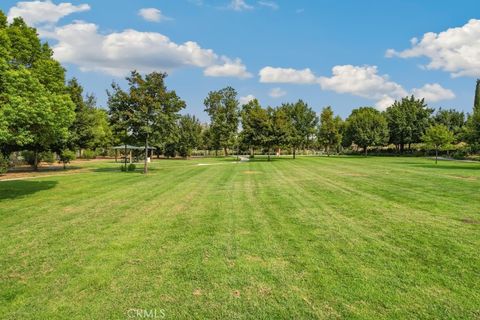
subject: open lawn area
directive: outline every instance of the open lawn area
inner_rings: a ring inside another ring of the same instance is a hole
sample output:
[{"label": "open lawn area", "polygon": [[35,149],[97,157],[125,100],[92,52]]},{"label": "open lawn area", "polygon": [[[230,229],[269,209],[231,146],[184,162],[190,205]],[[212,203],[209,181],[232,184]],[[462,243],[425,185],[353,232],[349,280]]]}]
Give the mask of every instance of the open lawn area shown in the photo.
[{"label": "open lawn area", "polygon": [[83,162],[81,172],[22,180],[0,182],[0,319],[118,319],[138,318],[131,310],[155,311],[157,318],[174,319],[329,319],[342,318],[375,319],[388,318],[459,319],[480,319],[480,163],[441,161],[436,166],[433,160],[416,158],[300,157],[295,160],[284,158],[268,162],[263,159],[238,163],[230,159],[163,160],[153,162],[148,176],[137,172],[123,173],[118,170],[119,164],[107,161]]}]

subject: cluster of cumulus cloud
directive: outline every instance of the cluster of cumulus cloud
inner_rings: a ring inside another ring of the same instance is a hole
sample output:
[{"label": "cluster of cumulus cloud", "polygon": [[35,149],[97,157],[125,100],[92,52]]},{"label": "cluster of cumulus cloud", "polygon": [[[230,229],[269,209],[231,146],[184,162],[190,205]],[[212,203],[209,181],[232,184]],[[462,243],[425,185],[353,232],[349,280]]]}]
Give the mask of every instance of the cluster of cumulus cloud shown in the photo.
[{"label": "cluster of cumulus cloud", "polygon": [[[50,0],[42,1],[22,1],[10,9],[8,15],[9,20],[20,15],[28,23],[36,27],[42,37],[55,40],[54,50],[55,58],[62,62],[77,65],[81,71],[97,71],[120,77],[126,75],[132,68],[142,72],[157,70],[171,71],[183,67],[194,67],[202,69],[206,77],[232,77],[242,79],[253,77],[239,57],[234,58],[219,54],[210,49],[202,48],[198,43],[191,41],[176,43],[163,34],[156,32],[146,32],[129,29],[118,32],[103,33],[99,31],[98,25],[78,20],[64,25],[59,25],[60,20],[66,16],[90,10],[89,4],[54,3]],[[376,106],[380,109],[384,109],[396,100],[410,94],[424,98],[430,103],[454,98],[456,94],[437,83],[426,84],[422,87],[408,90],[385,75],[381,74],[376,66],[337,65],[333,67],[330,76],[317,76],[309,69],[297,69],[267,66],[260,70],[258,75],[260,83],[279,84],[318,85],[321,89],[344,94],[349,94],[376,101]],[[401,51],[390,49],[384,54],[388,58],[404,58],[425,57],[430,61],[424,68],[430,70],[440,70],[448,72],[454,77],[480,75],[480,20],[471,19],[466,25],[437,33],[426,33],[421,40],[415,38],[411,40],[411,48]],[[138,13],[145,21],[156,22],[172,20],[156,8],[143,8]],[[254,9],[243,0],[232,0],[229,8],[237,11]],[[277,10],[279,5],[271,1],[257,1],[258,5]],[[287,93],[280,88],[273,88],[270,92],[270,97],[279,98]],[[243,102],[253,99],[252,94],[242,98]]]}]

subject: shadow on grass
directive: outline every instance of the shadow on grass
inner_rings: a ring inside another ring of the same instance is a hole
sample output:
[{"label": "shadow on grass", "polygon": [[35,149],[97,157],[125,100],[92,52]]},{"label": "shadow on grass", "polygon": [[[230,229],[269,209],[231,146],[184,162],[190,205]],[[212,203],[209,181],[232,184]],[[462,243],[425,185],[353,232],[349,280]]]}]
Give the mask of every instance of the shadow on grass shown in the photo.
[{"label": "shadow on grass", "polygon": [[11,168],[7,171],[10,173],[30,173],[49,172],[63,172],[82,169],[82,167],[78,166],[73,166],[67,165],[65,169],[64,170],[63,165],[58,165],[60,166],[40,167],[36,172],[32,167],[26,166]]},{"label": "shadow on grass", "polygon": [[15,181],[6,181],[0,182],[0,200],[11,199],[16,199],[16,198],[36,193],[37,192],[50,189],[55,187],[57,183],[56,181],[43,181],[21,180],[17,180]]},{"label": "shadow on grass", "polygon": [[466,164],[457,163],[457,165],[446,164],[441,162],[437,163],[439,164],[425,164],[413,163],[412,166],[431,169],[455,170],[473,170],[480,171],[480,164],[478,165],[474,164],[470,164],[466,165]]},{"label": "shadow on grass", "polygon": [[[142,173],[143,175],[143,165],[141,168],[137,167],[134,171],[121,171],[120,166],[118,167],[107,167],[97,168],[91,169],[91,172],[106,173],[112,173],[116,172],[120,174],[129,174]],[[161,168],[149,167],[148,166],[148,171],[151,172],[155,172],[161,170]]]}]

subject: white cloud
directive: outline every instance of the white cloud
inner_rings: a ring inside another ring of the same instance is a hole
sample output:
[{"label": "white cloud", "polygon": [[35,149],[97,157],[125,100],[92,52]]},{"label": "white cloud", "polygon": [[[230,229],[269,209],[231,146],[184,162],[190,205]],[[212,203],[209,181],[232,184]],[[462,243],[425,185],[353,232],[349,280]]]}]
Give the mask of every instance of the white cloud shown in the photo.
[{"label": "white cloud", "polygon": [[382,98],[375,103],[375,107],[380,110],[383,111],[387,109],[389,107],[394,104],[395,100],[395,99],[390,96],[386,94],[382,96]]},{"label": "white cloud", "polygon": [[221,59],[225,62],[223,64],[208,66],[204,71],[204,75],[212,77],[234,77],[243,79],[252,77],[252,74],[248,72],[245,65],[243,65],[240,59],[231,60],[231,59],[224,57]]},{"label": "white cloud", "polygon": [[102,34],[98,32],[98,27],[94,24],[77,21],[75,23],[56,28],[51,36],[59,42],[53,47],[55,58],[64,63],[71,63],[76,65],[83,71],[101,71],[116,76],[124,76],[131,70],[135,69],[141,72],[162,71],[169,71],[182,67],[196,67],[205,69],[205,73],[211,76],[228,76],[246,78],[246,68],[239,59],[233,60],[216,54],[213,50],[201,48],[196,42],[188,41],[182,44],[177,44],[164,35],[154,32],[142,32],[130,29],[108,34]]},{"label": "white cloud", "polygon": [[269,95],[270,97],[275,98],[279,98],[286,95],[288,93],[280,88],[274,88],[270,90]]},{"label": "white cloud", "polygon": [[156,8],[143,8],[139,10],[138,15],[142,17],[144,20],[152,22],[160,22],[170,20],[172,19],[162,14],[161,10],[160,10]]},{"label": "white cloud", "polygon": [[258,1],[258,4],[261,6],[267,7],[273,10],[277,10],[279,9],[279,5],[275,2],[271,1],[267,1],[266,0],[262,1]]},{"label": "white cloud", "polygon": [[229,8],[234,10],[237,11],[251,10],[255,8],[254,7],[246,3],[245,0],[232,0],[229,6]]},{"label": "white cloud", "polygon": [[267,66],[260,70],[259,74],[260,78],[260,82],[265,83],[279,83],[302,84],[311,84],[316,83],[317,79],[310,69],[297,70],[290,68],[276,68]]},{"label": "white cloud", "polygon": [[426,66],[427,69],[436,70],[441,70],[449,72],[454,77],[465,76],[480,77],[480,20],[472,19],[462,27],[451,28],[437,34],[432,32],[426,33],[420,41],[416,37],[411,40],[412,48],[399,52],[389,48],[386,53],[387,58],[396,56],[403,58],[421,57],[423,56],[429,58],[430,62]]},{"label": "white cloud", "polygon": [[[378,109],[383,110],[392,105],[395,101],[411,94],[424,99],[428,102],[437,102],[443,100],[453,99],[455,95],[451,90],[443,88],[438,84],[427,84],[421,88],[408,91],[399,84],[390,80],[387,75],[379,75],[377,66],[367,66],[340,65],[332,68],[332,77],[316,77],[313,72],[309,69],[298,70],[289,68],[280,68],[266,67],[260,70],[260,82],[267,83],[309,84],[318,83],[322,89],[336,92],[342,94],[349,94],[376,101],[375,105]],[[269,94],[273,97],[279,97],[282,92],[280,88],[276,88]]]},{"label": "white cloud", "polygon": [[239,100],[240,105],[244,105],[253,100],[257,98],[251,94],[248,94],[250,95],[240,97]]},{"label": "white cloud", "polygon": [[412,90],[412,94],[413,94],[418,98],[424,98],[428,102],[436,102],[444,100],[449,100],[455,98],[455,94],[451,90],[444,88],[437,83],[433,84],[427,84],[420,88],[416,88]]},{"label": "white cloud", "polygon": [[90,6],[87,4],[81,4],[77,6],[70,3],[61,3],[57,5],[48,0],[46,1],[29,1],[19,2],[8,11],[8,19],[11,23],[15,17],[22,17],[28,25],[37,26],[43,24],[52,25],[58,22],[62,18],[73,13],[86,11],[90,10]]},{"label": "white cloud", "polygon": [[378,75],[378,71],[376,66],[364,66],[342,65],[333,67],[332,72],[332,77],[320,77],[318,81],[323,90],[327,90],[334,91],[338,93],[347,93],[361,97],[374,100],[378,100],[377,104],[380,108],[388,102],[408,95],[407,91],[401,85],[389,80],[388,75]]}]

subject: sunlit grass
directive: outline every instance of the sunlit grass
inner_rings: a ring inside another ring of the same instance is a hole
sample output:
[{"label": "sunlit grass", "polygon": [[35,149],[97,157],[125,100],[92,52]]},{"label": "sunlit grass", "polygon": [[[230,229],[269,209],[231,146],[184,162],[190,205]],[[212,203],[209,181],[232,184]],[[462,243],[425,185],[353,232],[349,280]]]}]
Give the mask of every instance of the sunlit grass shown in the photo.
[{"label": "sunlit grass", "polygon": [[231,159],[208,159],[155,161],[147,177],[139,172],[123,173],[118,170],[120,164],[105,162],[85,162],[86,172],[26,180],[0,182],[0,318],[25,319],[88,319],[127,318],[129,309],[161,310],[166,319],[217,318],[297,319],[302,318],[480,318],[480,163],[440,162],[437,167],[432,160],[412,158],[313,157],[309,158],[264,160],[260,159],[246,163],[236,163]]}]

